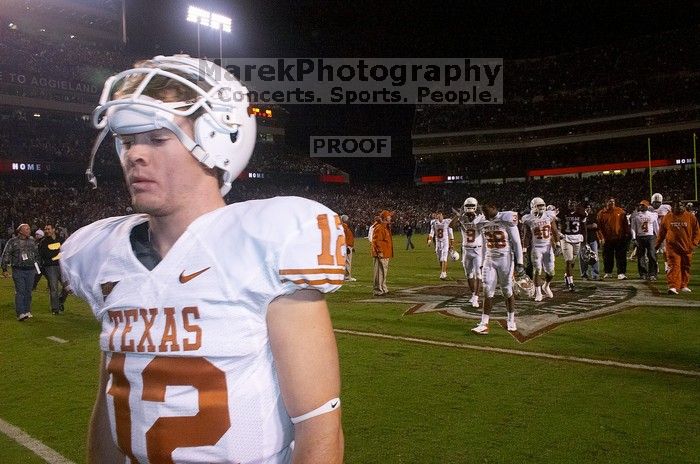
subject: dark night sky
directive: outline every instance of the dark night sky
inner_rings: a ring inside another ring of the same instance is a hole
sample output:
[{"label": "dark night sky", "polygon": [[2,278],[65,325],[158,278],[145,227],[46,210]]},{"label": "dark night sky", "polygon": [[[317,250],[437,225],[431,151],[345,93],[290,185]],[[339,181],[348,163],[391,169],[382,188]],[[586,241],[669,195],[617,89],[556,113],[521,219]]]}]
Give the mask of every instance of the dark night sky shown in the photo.
[{"label": "dark night sky", "polygon": [[[233,18],[233,33],[225,36],[224,57],[488,57],[521,58],[550,55],[627,39],[641,35],[697,24],[700,1],[644,0],[633,2],[620,1],[520,0],[444,1],[439,2],[362,0],[347,1],[319,0],[276,1],[270,0],[127,0],[127,28],[130,49],[144,55],[176,53],[183,49],[196,52],[196,26],[185,21],[187,6],[192,4]],[[390,168],[409,178],[413,167],[409,141],[414,108],[407,105],[379,106],[289,105],[290,120],[287,130],[289,143],[299,150],[308,149],[308,135],[392,135],[393,156],[388,160],[334,160],[333,164],[362,176],[382,175]],[[218,32],[201,29],[202,55],[218,56]]]}]

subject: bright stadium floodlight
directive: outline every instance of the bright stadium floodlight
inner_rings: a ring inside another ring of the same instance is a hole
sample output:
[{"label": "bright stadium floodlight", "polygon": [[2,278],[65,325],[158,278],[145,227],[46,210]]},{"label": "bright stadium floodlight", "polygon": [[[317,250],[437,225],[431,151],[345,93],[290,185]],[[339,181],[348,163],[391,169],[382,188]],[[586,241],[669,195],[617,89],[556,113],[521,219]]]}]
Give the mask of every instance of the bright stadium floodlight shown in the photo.
[{"label": "bright stadium floodlight", "polygon": [[232,19],[218,14],[212,13],[210,20],[210,28],[222,30],[225,32],[230,33],[232,24]]},{"label": "bright stadium floodlight", "polygon": [[188,10],[187,21],[192,22],[197,24],[197,40],[198,56],[201,56],[200,47],[200,25],[206,26],[219,31],[220,56],[223,61],[222,44],[222,32],[232,33],[232,19],[228,17],[193,6],[189,6]]},{"label": "bright stadium floodlight", "polygon": [[189,6],[188,10],[187,21],[192,22],[206,26],[210,26],[210,21],[211,13],[207,11],[193,6]]}]

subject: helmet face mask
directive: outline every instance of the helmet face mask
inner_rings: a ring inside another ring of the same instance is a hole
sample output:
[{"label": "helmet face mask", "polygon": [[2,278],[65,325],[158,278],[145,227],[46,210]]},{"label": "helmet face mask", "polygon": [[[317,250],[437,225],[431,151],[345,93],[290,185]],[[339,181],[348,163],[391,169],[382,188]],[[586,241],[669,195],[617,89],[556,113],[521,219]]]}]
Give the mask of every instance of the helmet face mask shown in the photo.
[{"label": "helmet face mask", "polygon": [[539,197],[536,197],[531,200],[530,205],[532,214],[534,214],[538,216],[542,216],[547,209],[546,204],[543,199]]},{"label": "helmet face mask", "polygon": [[[92,168],[96,151],[107,132],[122,135],[139,133],[165,128],[171,130],[198,161],[210,168],[219,168],[223,174],[220,192],[222,196],[228,192],[233,181],[243,170],[252,154],[256,139],[255,117],[248,113],[248,91],[229,73],[213,63],[184,55],[158,56],[147,62],[148,67],[140,67],[121,72],[107,79],[99,103],[92,116],[93,126],[103,130],[94,146],[90,166],[86,173],[95,186]],[[165,102],[145,94],[148,90],[148,86],[155,78],[171,80],[197,97],[185,101]],[[194,141],[174,123],[175,115],[194,119]],[[114,99],[115,89],[129,84],[128,80],[138,79],[139,74],[143,76],[132,92]],[[118,140],[117,151],[123,163],[125,151]]]},{"label": "helmet face mask", "polygon": [[463,212],[468,214],[471,213],[476,214],[478,203],[476,199],[472,197],[468,197],[464,202],[463,205]]}]

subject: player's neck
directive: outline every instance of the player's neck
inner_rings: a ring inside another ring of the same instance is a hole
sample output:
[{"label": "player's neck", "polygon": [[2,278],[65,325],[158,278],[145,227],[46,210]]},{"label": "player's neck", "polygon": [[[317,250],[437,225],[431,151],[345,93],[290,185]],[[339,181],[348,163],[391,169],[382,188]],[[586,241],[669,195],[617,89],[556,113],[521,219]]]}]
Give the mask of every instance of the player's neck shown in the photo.
[{"label": "player's neck", "polygon": [[197,201],[191,202],[186,208],[179,208],[174,212],[168,215],[156,216],[151,215],[149,218],[149,239],[153,247],[158,253],[163,258],[189,226],[193,222],[198,218],[203,215],[225,206],[225,202],[218,192],[216,196],[209,198],[205,201]]}]

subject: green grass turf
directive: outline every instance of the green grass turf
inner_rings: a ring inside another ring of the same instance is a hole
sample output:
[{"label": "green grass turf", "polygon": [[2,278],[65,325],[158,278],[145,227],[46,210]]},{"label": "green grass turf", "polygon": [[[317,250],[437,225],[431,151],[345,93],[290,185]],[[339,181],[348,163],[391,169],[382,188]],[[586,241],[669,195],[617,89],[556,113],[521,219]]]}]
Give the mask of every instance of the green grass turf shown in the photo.
[{"label": "green grass turf", "polygon": [[[343,385],[343,408],[347,463],[598,462],[627,463],[700,462],[700,378],[532,358],[338,334]],[[639,307],[597,319],[566,324],[522,344],[498,326],[486,338],[468,333],[475,321],[443,316],[436,313],[404,316],[407,304],[360,303],[356,300],[371,299],[371,263],[366,240],[358,238],[353,275],[359,279],[328,297],[334,327],[436,340],[695,370],[700,370],[700,278],[694,277],[690,286],[697,291],[670,299],[699,301],[693,308]],[[98,326],[86,305],[71,297],[65,316],[50,316],[44,279],[34,294],[34,319],[23,324],[14,320],[12,280],[2,279],[0,287],[0,416],[75,462],[85,461],[85,436],[97,382]],[[423,237],[417,235],[415,251],[403,251],[404,239],[395,236],[397,257],[390,264],[389,289],[440,283],[437,264]],[[0,463],[42,462],[36,456],[0,434]],[[450,277],[463,277],[458,263],[450,263]],[[48,335],[70,340],[64,345],[49,340]],[[631,262],[627,274],[634,277],[637,267]],[[700,275],[700,259],[694,258],[694,270]],[[663,293],[666,284],[660,279],[657,286]]]}]

